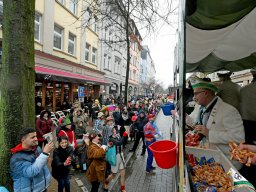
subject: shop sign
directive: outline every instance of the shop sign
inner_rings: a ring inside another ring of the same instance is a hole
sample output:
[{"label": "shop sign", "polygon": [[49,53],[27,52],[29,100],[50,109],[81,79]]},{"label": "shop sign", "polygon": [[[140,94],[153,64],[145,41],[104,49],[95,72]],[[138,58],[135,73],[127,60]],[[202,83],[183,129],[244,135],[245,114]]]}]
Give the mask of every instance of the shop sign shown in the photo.
[{"label": "shop sign", "polygon": [[110,88],[112,90],[116,90],[117,89],[116,84],[113,83]]},{"label": "shop sign", "polygon": [[79,86],[78,87],[78,97],[80,98],[84,98],[85,96],[85,87]]},{"label": "shop sign", "polygon": [[79,99],[79,102],[84,102],[84,97],[77,98]]}]

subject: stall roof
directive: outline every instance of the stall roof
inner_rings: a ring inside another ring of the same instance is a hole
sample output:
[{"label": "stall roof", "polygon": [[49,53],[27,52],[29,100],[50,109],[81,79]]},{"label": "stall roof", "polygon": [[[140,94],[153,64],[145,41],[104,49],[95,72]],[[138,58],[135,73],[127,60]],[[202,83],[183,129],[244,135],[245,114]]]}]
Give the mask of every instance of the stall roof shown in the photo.
[{"label": "stall roof", "polygon": [[197,0],[197,9],[195,13],[187,18],[186,29],[186,72],[212,72],[220,70],[238,71],[251,68],[256,66],[256,7],[256,1],[252,0],[230,0],[226,1],[220,0]]}]

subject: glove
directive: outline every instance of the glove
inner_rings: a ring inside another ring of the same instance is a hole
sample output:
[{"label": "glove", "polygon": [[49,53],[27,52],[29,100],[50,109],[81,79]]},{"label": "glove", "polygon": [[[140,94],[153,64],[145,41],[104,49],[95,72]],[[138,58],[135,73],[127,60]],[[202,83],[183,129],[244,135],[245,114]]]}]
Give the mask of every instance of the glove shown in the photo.
[{"label": "glove", "polygon": [[71,157],[69,156],[64,163],[64,166],[69,166],[71,163]]},{"label": "glove", "polygon": [[128,136],[127,132],[124,132],[123,135],[123,137],[128,137]]},{"label": "glove", "polygon": [[101,148],[102,148],[106,151],[108,148],[108,146],[106,145],[102,145]]},{"label": "glove", "polygon": [[108,147],[112,147],[113,146],[113,142],[110,141],[108,145]]}]

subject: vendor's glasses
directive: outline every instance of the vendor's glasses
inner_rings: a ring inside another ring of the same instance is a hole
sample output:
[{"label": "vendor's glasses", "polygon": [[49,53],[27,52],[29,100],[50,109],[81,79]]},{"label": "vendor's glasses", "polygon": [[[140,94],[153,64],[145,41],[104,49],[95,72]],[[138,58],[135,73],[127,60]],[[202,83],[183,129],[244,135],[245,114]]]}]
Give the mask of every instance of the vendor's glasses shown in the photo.
[{"label": "vendor's glasses", "polygon": [[206,91],[201,91],[199,92],[194,92],[194,96],[199,95],[199,94],[204,92]]}]

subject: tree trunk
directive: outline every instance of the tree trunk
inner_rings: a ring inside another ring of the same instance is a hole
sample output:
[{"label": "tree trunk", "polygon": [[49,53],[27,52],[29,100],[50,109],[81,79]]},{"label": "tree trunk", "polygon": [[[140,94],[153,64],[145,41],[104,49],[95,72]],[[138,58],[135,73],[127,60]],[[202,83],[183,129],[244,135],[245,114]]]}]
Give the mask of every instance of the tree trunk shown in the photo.
[{"label": "tree trunk", "polygon": [[0,184],[11,190],[12,188],[12,182],[8,173],[9,167],[10,149],[20,142],[18,136],[20,130],[25,127],[35,127],[35,88],[34,84],[35,80],[34,61],[34,26],[35,4],[35,0],[3,0],[3,52],[0,82],[0,148],[1,146],[0,155]]},{"label": "tree trunk", "polygon": [[128,0],[127,10],[126,21],[126,36],[127,52],[127,66],[126,70],[125,85],[125,89],[124,104],[127,105],[128,93],[128,89],[129,77],[130,61],[131,56],[130,55],[130,44],[129,31],[130,25],[129,20],[130,16],[129,18],[130,6],[130,1]]}]

